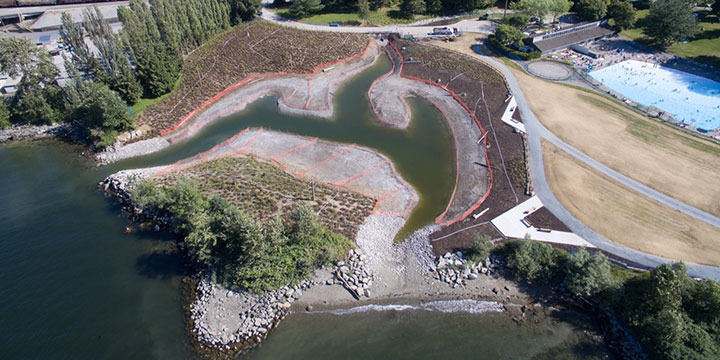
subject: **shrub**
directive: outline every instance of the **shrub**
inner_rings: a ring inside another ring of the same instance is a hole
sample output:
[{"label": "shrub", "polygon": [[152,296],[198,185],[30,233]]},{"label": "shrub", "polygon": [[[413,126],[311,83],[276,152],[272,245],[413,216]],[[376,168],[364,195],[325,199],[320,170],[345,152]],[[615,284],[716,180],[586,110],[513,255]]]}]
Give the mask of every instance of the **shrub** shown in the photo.
[{"label": "shrub", "polygon": [[565,279],[564,283],[567,290],[572,294],[576,296],[589,296],[594,295],[610,287],[613,283],[613,276],[611,270],[611,266],[607,258],[600,251],[592,255],[584,249],[580,250],[568,257],[565,268]]},{"label": "shrub", "polygon": [[541,51],[524,52],[512,49],[503,45],[496,39],[495,35],[488,35],[488,42],[491,47],[502,54],[515,56],[523,60],[528,60],[537,59],[541,57]]},{"label": "shrub", "polygon": [[522,240],[514,240],[506,244],[504,250],[509,267],[515,271],[516,276],[527,281],[534,282],[532,281],[548,282],[554,278],[563,267],[567,254],[564,250],[554,249],[550,245],[527,239]]},{"label": "shrub", "polygon": [[485,235],[478,235],[474,241],[471,248],[468,253],[468,258],[472,261],[477,263],[482,261],[486,259],[488,255],[494,246],[489,236]]}]

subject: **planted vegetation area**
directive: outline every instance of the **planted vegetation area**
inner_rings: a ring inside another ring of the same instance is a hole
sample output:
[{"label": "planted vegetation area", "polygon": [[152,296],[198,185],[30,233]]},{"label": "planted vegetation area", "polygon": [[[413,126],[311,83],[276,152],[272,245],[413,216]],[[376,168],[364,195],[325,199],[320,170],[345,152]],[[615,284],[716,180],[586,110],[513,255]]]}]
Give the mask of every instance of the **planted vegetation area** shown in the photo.
[{"label": "planted vegetation area", "polygon": [[358,228],[371,213],[376,200],[357,193],[342,190],[323,184],[313,184],[299,179],[283,171],[275,165],[259,161],[251,157],[230,157],[211,161],[160,177],[155,181],[164,186],[174,187],[188,179],[192,180],[201,194],[209,198],[221,197],[247,215],[264,223],[280,218],[288,223],[295,208],[301,203],[311,208],[328,228],[350,239],[354,239]]},{"label": "planted vegetation area", "polygon": [[[592,254],[582,248],[572,254],[543,243],[527,240],[514,240],[495,247],[492,251],[493,255],[503,257],[516,278],[529,283],[544,283],[562,289],[585,306],[590,306],[606,332],[606,339],[621,358],[680,359],[717,359],[720,355],[720,287],[717,282],[710,280],[697,281],[687,276],[685,267],[682,263],[664,264],[651,271],[642,273],[634,272],[612,265],[602,253]],[[477,247],[484,251],[487,247],[478,241]],[[624,334],[623,327],[628,330],[631,336]]]},{"label": "planted vegetation area", "polygon": [[170,128],[187,115],[220,92],[253,74],[285,72],[289,71],[309,72],[321,64],[346,58],[364,51],[369,40],[366,35],[309,31],[304,31],[272,24],[264,21],[259,21],[240,25],[206,43],[186,57],[181,76],[182,82],[172,94],[145,110],[136,120],[136,126],[149,125],[153,130],[145,136],[157,136],[160,131]]},{"label": "planted vegetation area", "polygon": [[353,243],[344,236],[333,232],[321,223],[313,209],[305,204],[298,204],[287,221],[277,217],[268,222],[260,222],[220,196],[207,197],[196,182],[186,179],[173,186],[158,186],[150,180],[141,181],[131,195],[135,204],[146,209],[154,209],[160,217],[169,216],[169,230],[181,237],[190,256],[200,264],[208,267],[219,281],[255,292],[276,289],[287,284],[295,284],[309,277],[314,269],[344,257]]},{"label": "planted vegetation area", "polygon": [[[524,146],[522,137],[499,119],[507,106],[508,90],[501,75],[487,65],[470,57],[453,51],[406,40],[393,40],[405,60],[403,74],[433,82],[446,87],[458,95],[474,114],[487,134],[487,157],[493,176],[493,185],[487,198],[476,212],[489,208],[487,213],[477,220],[470,216],[433,234],[433,238],[444,238],[433,242],[433,247],[436,254],[470,248],[478,232],[494,237],[499,235],[492,227],[479,227],[477,231],[461,232],[449,237],[443,237],[475,223],[483,222],[498,215],[528,198],[525,194],[527,179],[525,175]],[[482,167],[488,164],[477,164]]]}]

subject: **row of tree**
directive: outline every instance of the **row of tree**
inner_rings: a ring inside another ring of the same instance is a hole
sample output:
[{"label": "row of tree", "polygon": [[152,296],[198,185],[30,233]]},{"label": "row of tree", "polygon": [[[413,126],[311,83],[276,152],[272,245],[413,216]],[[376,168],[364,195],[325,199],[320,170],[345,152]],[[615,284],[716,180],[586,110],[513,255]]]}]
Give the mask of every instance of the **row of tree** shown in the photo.
[{"label": "row of tree", "polygon": [[[572,295],[602,308],[609,309],[641,344],[643,351],[653,359],[720,359],[720,284],[711,280],[697,281],[686,276],[686,267],[681,263],[662,265],[649,272],[637,274],[624,273],[620,270],[614,271],[607,258],[600,252],[593,254],[581,249],[572,255],[543,243],[527,240],[516,240],[497,247],[492,250],[496,255],[505,257],[509,267],[519,279],[532,283],[543,283],[560,286]],[[488,241],[479,239],[472,250],[472,254],[489,251]]]},{"label": "row of tree", "polygon": [[[574,2],[567,0],[522,0],[512,3],[511,8],[529,17],[534,18],[541,23],[550,15],[553,23],[561,15],[566,13],[572,9],[581,17],[587,20],[599,20],[608,16],[614,19],[616,27],[620,30],[629,28],[634,24],[636,15],[635,9],[629,1],[625,0],[578,0]],[[518,27],[523,27],[527,25],[529,20],[524,22],[520,21],[511,25]]]},{"label": "row of tree", "polygon": [[292,0],[290,7],[290,15],[295,18],[303,18],[321,11],[332,12],[338,12],[357,11],[359,18],[366,19],[369,17],[371,11],[386,7],[399,6],[399,12],[401,17],[410,18],[417,14],[428,14],[432,15],[449,14],[453,14],[470,11],[486,7],[490,5],[490,0]]},{"label": "row of tree", "polygon": [[39,124],[66,121],[73,123],[84,138],[100,147],[112,144],[117,133],[132,129],[132,117],[127,107],[136,103],[142,96],[154,98],[173,90],[179,78],[184,56],[206,41],[234,24],[256,17],[261,9],[260,0],[149,0],[131,0],[128,7],[118,8],[118,16],[124,28],[117,35],[97,8],[85,9],[83,22],[76,23],[64,12],[62,16],[61,38],[70,52],[70,59],[65,59],[65,68],[69,76],[69,81],[64,89],[54,82],[60,72],[47,51],[22,38],[0,39],[0,71],[21,78],[12,101],[0,103],[0,129],[14,123],[26,123]]},{"label": "row of tree", "polygon": [[343,259],[352,244],[346,237],[334,233],[322,224],[311,207],[299,205],[286,226],[278,216],[266,226],[242,213],[239,209],[220,197],[209,199],[200,193],[196,184],[189,180],[181,180],[175,187],[159,187],[147,179],[138,184],[132,195],[133,201],[139,206],[160,211],[161,216],[169,215],[173,218],[169,229],[182,239],[190,256],[200,264],[211,269],[222,282],[256,292],[276,289],[289,283],[294,284],[309,277],[316,268]]},{"label": "row of tree", "polygon": [[[512,4],[512,8],[521,12],[506,19],[505,24],[520,30],[527,26],[531,17],[541,22],[550,15],[554,21],[561,15],[572,9],[583,19],[593,21],[608,18],[613,20],[613,26],[619,31],[632,28],[637,20],[637,12],[633,4],[627,0],[577,0],[574,4],[567,0],[521,0]],[[691,39],[697,34],[697,20],[694,13],[694,4],[686,0],[655,0],[649,6],[649,12],[644,22],[643,30],[647,36],[661,46],[667,46],[676,41]],[[497,29],[503,34],[497,38],[503,37],[505,45],[516,43],[519,32],[514,31],[508,27]],[[712,10],[715,14],[720,7],[718,6]]]}]

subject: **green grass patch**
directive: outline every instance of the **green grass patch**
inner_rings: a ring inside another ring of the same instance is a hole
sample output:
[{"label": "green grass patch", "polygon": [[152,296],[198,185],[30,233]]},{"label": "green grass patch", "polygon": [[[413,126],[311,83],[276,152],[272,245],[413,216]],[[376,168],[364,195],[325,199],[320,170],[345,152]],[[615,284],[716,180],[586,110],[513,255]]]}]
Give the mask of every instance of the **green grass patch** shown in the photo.
[{"label": "green grass patch", "polygon": [[130,107],[132,114],[133,118],[137,118],[144,110],[174,93],[178,86],[182,82],[180,76],[176,81],[172,91],[155,98],[142,98],[138,100],[138,102]]}]

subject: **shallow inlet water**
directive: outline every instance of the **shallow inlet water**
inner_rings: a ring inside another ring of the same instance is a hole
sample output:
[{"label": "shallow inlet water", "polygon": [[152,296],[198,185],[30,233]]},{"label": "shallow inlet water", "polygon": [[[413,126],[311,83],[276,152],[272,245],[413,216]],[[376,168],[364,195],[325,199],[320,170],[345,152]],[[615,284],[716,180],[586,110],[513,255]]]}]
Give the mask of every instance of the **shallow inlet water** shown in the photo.
[{"label": "shallow inlet water", "polygon": [[[109,174],[122,169],[167,164],[208,149],[247,126],[258,125],[341,141],[351,141],[379,149],[394,160],[398,169],[413,186],[420,190],[423,201],[412,216],[419,226],[441,212],[454,182],[452,150],[437,112],[419,102],[413,103],[416,123],[410,130],[411,136],[389,129],[366,130],[373,125],[364,95],[371,80],[388,69],[388,61],[384,60],[344,88],[336,103],[340,111],[335,122],[278,115],[271,99],[260,101],[243,113],[215,123],[196,137],[159,153],[99,168],[79,155],[76,147],[54,141],[3,145],[0,148],[0,268],[0,359],[184,359],[193,357],[187,342],[180,296],[180,282],[183,272],[181,257],[172,251],[172,239],[160,233],[140,232],[126,235],[121,232],[128,223],[117,207],[95,190],[97,182]],[[393,317],[380,313],[363,315],[305,317],[301,314],[291,316],[254,356],[262,357],[265,351],[279,351],[277,357],[294,352],[297,344],[285,336],[307,333],[310,328],[320,338],[337,337],[336,329],[344,327],[362,338],[384,333],[383,339],[396,340],[372,342],[366,357],[424,343],[439,347],[452,347],[467,357],[475,357],[476,351],[494,352],[500,347],[530,346],[516,325],[485,315],[457,315],[410,312]],[[502,344],[463,336],[466,332],[487,331],[490,326],[496,337],[507,339]],[[549,323],[541,328],[553,338],[559,334],[567,323]],[[356,349],[357,343],[336,342],[333,349],[336,354]],[[409,338],[403,332],[432,322],[432,332],[413,332]],[[352,121],[367,121],[367,125],[359,126]],[[422,162],[405,162],[417,156]],[[310,357],[306,351],[295,358]],[[461,341],[467,342],[462,348],[455,345]],[[570,326],[570,333],[580,332]]]}]

